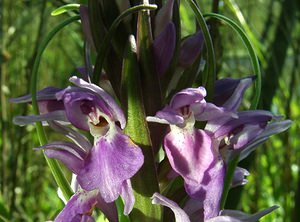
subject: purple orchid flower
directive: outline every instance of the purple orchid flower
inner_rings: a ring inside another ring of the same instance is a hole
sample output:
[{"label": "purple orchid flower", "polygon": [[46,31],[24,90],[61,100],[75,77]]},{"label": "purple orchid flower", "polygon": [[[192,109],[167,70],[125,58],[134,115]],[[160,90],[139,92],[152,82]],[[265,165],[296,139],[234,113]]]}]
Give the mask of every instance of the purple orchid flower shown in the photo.
[{"label": "purple orchid flower", "polygon": [[[249,215],[239,211],[229,210],[224,210],[219,212],[217,216],[206,220],[201,218],[197,217],[197,213],[199,213],[199,208],[201,212],[201,203],[198,203],[193,200],[189,203],[188,201],[183,211],[175,202],[163,196],[158,193],[154,193],[152,197],[152,204],[159,204],[167,207],[171,209],[174,213],[176,222],[255,222],[267,214],[278,208],[277,206],[273,206],[269,208],[263,210],[252,215]],[[196,217],[195,215],[196,212]]]},{"label": "purple orchid flower", "polygon": [[170,163],[174,171],[184,178],[185,189],[189,196],[203,203],[204,214],[204,218],[208,219],[217,215],[220,209],[220,203],[223,187],[223,183],[225,172],[225,166],[211,135],[206,131],[194,128],[195,120],[204,121],[210,120],[224,116],[234,116],[233,112],[228,112],[226,109],[218,107],[211,103],[207,103],[204,98],[206,95],[206,90],[202,87],[197,88],[189,88],[181,91],[174,95],[169,104],[161,111],[157,112],[155,117],[147,117],[148,121],[170,124],[170,132],[164,137],[164,147]]},{"label": "purple orchid flower", "polygon": [[[54,93],[57,102],[63,104],[63,109],[57,110],[37,116],[33,116],[17,118],[17,122],[26,124],[31,122],[44,120],[51,121],[50,124],[55,129],[68,135],[75,143],[67,142],[53,142],[41,147],[49,158],[55,158],[61,160],[73,173],[77,175],[77,180],[82,189],[89,191],[98,190],[101,197],[106,203],[110,203],[114,201],[121,195],[125,202],[124,214],[129,214],[133,207],[134,203],[134,198],[131,186],[130,179],[140,168],[143,163],[143,155],[141,149],[136,145],[132,141],[127,135],[122,132],[126,124],[126,120],[122,111],[111,96],[99,87],[76,77],[71,77],[70,81],[76,85],[76,87],[69,87]],[[94,138],[94,145],[92,146],[87,139],[75,131],[63,126],[55,121],[63,119],[69,122],[77,128],[82,130],[89,131]],[[44,99],[43,91],[38,94],[39,102]],[[57,118],[57,111],[65,118]],[[55,100],[51,96],[51,100]]]},{"label": "purple orchid flower", "polygon": [[[223,107],[236,113],[238,118],[233,118],[229,116],[225,116],[221,118],[209,120],[204,129],[212,134],[215,140],[219,141],[219,148],[226,162],[230,161],[236,154],[240,154],[240,160],[244,159],[247,156],[260,144],[267,140],[270,136],[284,131],[289,128],[292,123],[290,120],[280,120],[282,116],[276,116],[269,111],[259,110],[237,111],[241,103],[244,94],[246,90],[252,83],[253,77],[245,77],[247,78],[235,79],[228,78],[216,81],[216,94],[214,99],[218,104],[222,104]],[[274,123],[270,121],[275,120]]]},{"label": "purple orchid flower", "polygon": [[[162,110],[156,113],[155,117],[147,117],[148,121],[156,122],[170,125],[170,132],[164,137],[164,147],[171,166],[176,173],[183,177],[186,192],[191,197],[201,202],[203,207],[203,213],[204,221],[217,216],[220,209],[220,202],[223,186],[223,182],[226,168],[226,164],[236,152],[240,152],[242,157],[246,156],[258,144],[264,141],[271,135],[283,131],[289,127],[291,121],[278,121],[270,124],[269,121],[279,119],[268,111],[250,111],[236,112],[241,102],[241,96],[252,81],[252,78],[245,78],[236,82],[235,86],[228,90],[226,94],[227,100],[222,103],[224,107],[219,107],[211,103],[207,103],[204,99],[206,92],[203,87],[195,88],[189,88],[181,91],[174,95],[169,104]],[[247,174],[245,171],[242,173],[237,171],[235,179],[232,185],[234,186],[247,183],[244,178]],[[208,121],[204,130],[194,128],[195,120],[202,121]],[[219,88],[219,93],[223,90]],[[235,152],[229,151],[229,148]],[[226,82],[233,82],[229,80]]]}]

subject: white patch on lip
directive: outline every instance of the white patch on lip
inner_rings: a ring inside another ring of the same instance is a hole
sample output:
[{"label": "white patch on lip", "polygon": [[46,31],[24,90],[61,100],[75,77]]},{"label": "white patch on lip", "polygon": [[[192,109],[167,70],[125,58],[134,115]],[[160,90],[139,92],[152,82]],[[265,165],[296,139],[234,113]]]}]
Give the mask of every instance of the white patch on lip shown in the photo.
[{"label": "white patch on lip", "polygon": [[109,130],[110,128],[114,123],[110,121],[110,117],[105,114],[98,109],[96,109],[95,112],[91,112],[88,116],[88,123],[90,131],[90,132],[93,136],[95,141],[99,140],[99,138],[105,136]]}]

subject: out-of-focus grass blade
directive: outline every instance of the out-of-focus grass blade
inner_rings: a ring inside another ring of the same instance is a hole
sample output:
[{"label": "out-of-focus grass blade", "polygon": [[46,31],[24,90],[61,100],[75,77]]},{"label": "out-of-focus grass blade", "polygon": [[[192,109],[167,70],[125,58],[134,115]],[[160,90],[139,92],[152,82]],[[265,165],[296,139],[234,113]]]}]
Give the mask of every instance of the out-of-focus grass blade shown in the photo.
[{"label": "out-of-focus grass blade", "polygon": [[56,9],[51,12],[51,16],[56,16],[64,13],[71,10],[75,10],[79,9],[80,5],[81,4],[68,4],[64,5]]},{"label": "out-of-focus grass blade", "polygon": [[0,222],[8,222],[9,220],[9,213],[3,202],[2,198],[0,198]]},{"label": "out-of-focus grass blade", "polygon": [[237,18],[239,22],[245,31],[245,32],[249,38],[254,47],[256,52],[259,59],[262,63],[264,66],[266,63],[266,61],[262,52],[263,45],[261,44],[256,36],[251,30],[251,29],[245,19],[242,12],[239,7],[235,1],[236,0],[224,0],[225,3]]}]

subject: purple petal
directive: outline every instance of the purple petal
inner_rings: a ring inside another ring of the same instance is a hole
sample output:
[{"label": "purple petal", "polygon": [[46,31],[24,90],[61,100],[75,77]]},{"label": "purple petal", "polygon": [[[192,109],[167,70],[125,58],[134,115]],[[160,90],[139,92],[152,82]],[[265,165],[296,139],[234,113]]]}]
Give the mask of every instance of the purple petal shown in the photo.
[{"label": "purple petal", "polygon": [[141,149],[133,143],[128,136],[120,132],[113,132],[111,128],[106,136],[100,137],[98,141],[95,141],[95,147],[91,150],[90,154],[85,160],[85,166],[78,175],[78,181],[82,188],[88,190],[98,189],[99,188],[101,195],[106,202],[111,202],[117,199],[120,194],[121,194],[124,181],[131,178],[139,169],[143,163],[143,155]]},{"label": "purple petal", "polygon": [[214,150],[210,136],[206,134],[203,130],[191,128],[180,128],[176,126],[171,126],[171,130],[165,137],[164,142],[164,146],[170,163],[174,171],[181,175],[184,179],[186,184],[193,184],[198,185],[203,181],[205,174],[206,170],[209,169],[216,158],[216,151]]},{"label": "purple petal", "polygon": [[[159,111],[156,113],[155,117],[164,120],[166,120],[168,124],[173,124],[175,125],[184,123],[184,118],[171,108],[168,106],[166,106],[163,110]],[[147,120],[152,120],[148,118]]]},{"label": "purple petal", "polygon": [[252,141],[260,134],[264,131],[265,125],[245,125],[242,131],[234,135],[229,141],[229,142],[233,149],[239,149],[246,145],[247,144]]},{"label": "purple petal", "polygon": [[68,122],[68,119],[67,119],[64,111],[56,111],[52,112],[39,115],[24,116],[20,116],[14,117],[13,122],[14,124],[23,126],[25,125],[32,124],[39,121],[52,121],[56,120],[57,121],[61,121]]},{"label": "purple petal", "polygon": [[185,189],[189,196],[199,201],[203,202],[204,218],[207,219],[217,215],[220,209],[220,201],[223,187],[225,171],[225,167],[223,161],[219,159],[219,157],[213,145],[210,136],[205,131],[198,129],[186,127],[184,128],[180,128],[176,126],[171,126],[171,130],[169,134],[166,135],[164,142],[166,153],[173,170],[183,177],[185,185]]},{"label": "purple petal", "polygon": [[256,125],[265,124],[269,121],[277,117],[270,113],[272,112],[261,110],[252,110],[248,111],[238,112],[238,118],[230,118],[218,120],[214,120],[210,122],[206,125],[206,130],[207,130],[214,133],[215,138],[217,138],[228,135],[230,133],[234,130],[247,124]]},{"label": "purple petal", "polygon": [[[49,87],[42,89],[43,90],[37,92],[37,99],[39,108],[39,112],[42,114],[59,110],[63,110],[64,108],[63,103],[57,100],[55,96],[56,93],[62,90],[62,89],[57,88],[53,87]],[[15,103],[31,103],[32,101],[32,97],[30,94],[24,96],[10,99],[10,102]]]},{"label": "purple petal", "polygon": [[253,77],[248,77],[239,79],[226,78],[216,81],[215,86],[214,103],[219,106],[223,106],[223,107],[228,109],[229,110],[236,111],[240,105],[241,102],[245,91],[251,84],[253,80]]},{"label": "purple petal", "polygon": [[247,170],[240,167],[236,167],[233,178],[232,182],[231,187],[236,187],[241,185],[245,185],[248,181],[249,180],[245,179],[245,176],[249,176],[250,174]]},{"label": "purple petal", "polygon": [[77,193],[73,195],[67,204],[57,217],[56,216],[55,222],[81,222],[83,218],[85,221],[92,221],[90,216],[94,207],[97,203],[97,201],[98,191],[94,190],[96,191],[82,191]]},{"label": "purple petal", "polygon": [[50,127],[54,129],[54,130],[63,134],[70,139],[79,146],[86,151],[89,151],[92,147],[92,145],[87,138],[83,135],[72,129],[73,128],[66,127],[55,121],[51,121],[53,122],[49,122]]},{"label": "purple petal", "polygon": [[196,34],[189,37],[184,40],[181,45],[179,59],[178,58],[179,65],[185,68],[186,68],[192,65],[199,55],[202,50],[204,42],[204,37],[202,32],[200,31],[196,33]]},{"label": "purple petal", "polygon": [[167,25],[172,21],[173,11],[174,0],[168,0],[164,6],[159,10],[155,17],[155,31],[154,33],[156,38],[165,30]]},{"label": "purple petal", "polygon": [[[229,218],[233,218],[237,220],[233,220],[231,221],[246,222],[255,222],[257,221],[264,216],[270,213],[279,207],[277,206],[272,206],[272,207],[265,209],[256,213],[252,215],[246,214],[240,211],[232,210],[225,210],[221,211],[221,215],[224,216],[229,216]],[[214,222],[221,222],[221,220],[211,220]],[[230,221],[229,219],[228,221]],[[210,220],[209,222],[211,222]]]},{"label": "purple petal", "polygon": [[201,102],[203,103],[196,103],[191,105],[191,109],[192,109],[196,120],[201,121],[207,121],[221,118],[222,117],[231,117],[236,118],[237,116],[236,114],[227,110],[222,107],[218,107],[215,105],[211,103]]},{"label": "purple petal", "polygon": [[[60,91],[63,90],[55,87],[47,87],[37,92],[37,100],[56,100],[55,94]],[[32,101],[32,96],[30,95],[27,95],[19,97],[10,99],[10,102],[13,103],[27,103]]]},{"label": "purple petal", "polygon": [[157,73],[160,77],[166,72],[169,66],[174,53],[176,42],[176,33],[175,26],[171,21],[165,28],[161,34],[156,37],[153,43],[153,51],[155,60],[155,64]]},{"label": "purple petal", "polygon": [[176,222],[190,222],[190,220],[188,216],[178,205],[178,204],[161,195],[158,193],[154,193],[152,197],[151,196],[152,202],[152,204],[159,204],[167,207],[171,209],[175,215]]},{"label": "purple petal", "polygon": [[83,159],[85,158],[86,154],[81,148],[74,144],[69,142],[53,142],[49,144],[44,145],[36,149],[44,149],[45,151],[45,155],[50,158],[54,158],[59,160],[63,162],[73,173],[78,174],[78,173],[83,167],[84,162]]},{"label": "purple petal", "polygon": [[128,179],[123,182],[121,194],[122,197],[125,202],[124,207],[124,215],[128,215],[132,210],[135,202],[135,197],[134,197],[132,188],[131,183],[129,179]]},{"label": "purple petal", "polygon": [[240,161],[247,157],[250,153],[256,149],[256,147],[264,142],[271,136],[282,132],[286,130],[291,126],[292,122],[291,120],[283,120],[285,121],[280,121],[268,124],[263,132],[256,137],[255,139],[245,146],[241,148],[240,157]]},{"label": "purple petal", "polygon": [[186,191],[191,197],[203,203],[203,209],[204,221],[205,221],[218,215],[220,210],[220,203],[223,190],[224,179],[225,175],[225,166],[222,160],[215,160],[211,165],[205,172],[203,181],[199,185],[189,184],[185,184]]},{"label": "purple petal", "polygon": [[200,87],[196,88],[188,88],[181,91],[175,94],[170,102],[170,107],[175,110],[181,108],[185,106],[188,106],[192,104],[201,102],[204,98],[206,95],[206,91],[204,87]]},{"label": "purple petal", "polygon": [[106,93],[103,89],[91,83],[86,82],[83,80],[75,76],[74,76],[69,79],[71,83],[73,83],[79,87],[90,90],[100,97],[101,98],[106,102],[107,106],[112,112],[115,119],[115,121],[119,121],[122,129],[124,129],[126,124],[126,119],[122,110],[121,109],[110,95]]}]

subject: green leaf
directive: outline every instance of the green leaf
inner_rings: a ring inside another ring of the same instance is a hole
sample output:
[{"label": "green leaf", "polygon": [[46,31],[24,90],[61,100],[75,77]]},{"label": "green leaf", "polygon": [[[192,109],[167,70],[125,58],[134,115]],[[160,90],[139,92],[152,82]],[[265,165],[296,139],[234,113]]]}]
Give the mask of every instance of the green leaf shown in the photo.
[{"label": "green leaf", "polygon": [[140,78],[139,65],[137,61],[136,49],[136,45],[134,37],[130,35],[129,45],[126,51],[126,54],[123,62],[122,79],[122,101],[123,107],[127,112],[128,122],[125,131],[137,145],[141,147],[144,155],[144,164],[137,174],[131,179],[136,200],[134,208],[130,215],[131,221],[144,222],[156,222],[160,221],[161,213],[161,208],[157,205],[152,205],[150,197],[159,190],[154,162],[154,158],[152,150],[150,136],[143,103]]},{"label": "green leaf", "polygon": [[117,208],[118,216],[118,221],[121,222],[130,222],[130,220],[128,216],[124,215],[123,210],[124,212],[124,204],[122,199],[119,195],[119,197],[115,202]]},{"label": "green leaf", "polygon": [[75,10],[79,9],[80,5],[81,4],[67,4],[65,5],[64,5],[56,9],[51,12],[51,16],[55,16],[68,12],[66,11]]},{"label": "green leaf", "polygon": [[[31,75],[31,84],[30,89],[32,97],[32,102],[33,110],[35,115],[39,115],[39,109],[36,96],[37,94],[38,70],[43,53],[50,42],[59,31],[69,24],[80,19],[80,16],[76,16],[68,18],[55,27],[51,31],[42,42],[39,47],[38,52],[36,57]],[[61,189],[64,196],[67,200],[73,195],[73,192],[59,165],[59,164],[56,160],[48,158],[44,155],[47,163],[58,186]],[[41,146],[47,143],[47,138],[42,125],[41,122],[36,122],[36,128],[40,143]]]},{"label": "green leaf", "polygon": [[208,13],[203,15],[205,16],[203,17],[212,17],[220,20],[224,22],[237,32],[236,33],[240,36],[240,37],[248,50],[254,72],[254,73],[257,77],[255,94],[254,99],[251,105],[250,109],[256,109],[258,105],[260,97],[261,91],[261,83],[262,79],[260,67],[258,59],[254,49],[250,41],[245,33],[239,25],[238,25],[232,20],[222,15],[214,13]]}]

